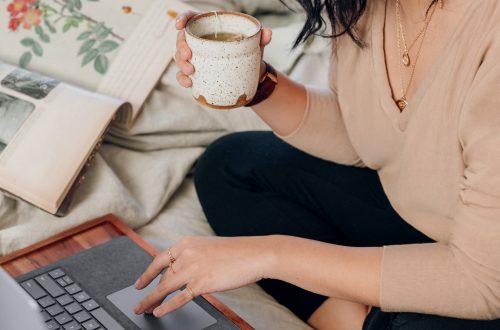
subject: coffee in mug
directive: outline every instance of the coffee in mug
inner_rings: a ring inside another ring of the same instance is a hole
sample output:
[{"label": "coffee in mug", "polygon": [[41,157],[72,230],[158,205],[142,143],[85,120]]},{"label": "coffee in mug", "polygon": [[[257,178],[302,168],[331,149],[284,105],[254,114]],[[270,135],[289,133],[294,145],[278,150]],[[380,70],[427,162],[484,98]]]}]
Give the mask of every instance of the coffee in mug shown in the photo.
[{"label": "coffee in mug", "polygon": [[202,36],[201,38],[210,40],[223,41],[238,41],[244,38],[244,34],[228,33],[223,32],[215,33],[216,32]]},{"label": "coffee in mug", "polygon": [[249,103],[255,95],[257,90],[259,79],[262,53],[260,48],[261,30],[261,23],[252,16],[236,12],[209,12],[194,16],[188,23],[186,27],[186,40],[192,52],[191,64],[195,67],[195,71],[190,77],[193,83],[192,88],[193,97],[200,103],[206,106],[217,109],[230,109],[240,107]]}]

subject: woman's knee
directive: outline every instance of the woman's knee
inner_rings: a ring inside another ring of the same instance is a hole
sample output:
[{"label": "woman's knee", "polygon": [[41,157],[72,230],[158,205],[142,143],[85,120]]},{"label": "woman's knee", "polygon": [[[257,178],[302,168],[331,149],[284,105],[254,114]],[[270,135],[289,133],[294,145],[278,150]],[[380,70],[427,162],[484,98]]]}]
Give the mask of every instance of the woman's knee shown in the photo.
[{"label": "woman's knee", "polygon": [[265,146],[268,145],[270,140],[275,138],[271,132],[242,132],[227,135],[220,138],[211,144],[200,158],[196,166],[195,173],[195,183],[197,188],[209,188],[223,184],[229,176],[233,179],[238,177],[242,177],[256,166],[260,159],[264,158],[266,153]]},{"label": "woman's knee", "polygon": [[225,170],[237,165],[238,161],[238,155],[239,151],[245,148],[244,144],[239,135],[244,133],[235,133],[221,137],[210,145],[203,154],[198,161],[195,170],[195,183],[198,188],[206,184],[211,185],[218,182],[222,179],[221,176]]},{"label": "woman's knee", "polygon": [[245,158],[245,152],[248,148],[248,144],[251,144],[251,135],[254,133],[234,133],[222,137],[211,144],[199,159],[195,169],[195,185],[198,196],[203,206],[217,201],[213,199],[220,199],[231,186],[231,181],[238,180],[240,171],[252,161]]},{"label": "woman's knee", "polygon": [[254,143],[255,137],[259,133],[253,132],[246,133],[236,133],[224,136],[211,144],[200,158],[196,166],[195,173],[195,186],[198,197],[208,221],[216,232],[223,235],[230,235],[231,231],[227,228],[233,228],[232,217],[227,214],[238,211],[233,209],[239,203],[227,203],[227,201],[246,191],[243,183],[245,175],[242,171],[248,170],[252,164],[252,160],[245,158],[251,156],[245,152],[252,148],[248,145]]}]

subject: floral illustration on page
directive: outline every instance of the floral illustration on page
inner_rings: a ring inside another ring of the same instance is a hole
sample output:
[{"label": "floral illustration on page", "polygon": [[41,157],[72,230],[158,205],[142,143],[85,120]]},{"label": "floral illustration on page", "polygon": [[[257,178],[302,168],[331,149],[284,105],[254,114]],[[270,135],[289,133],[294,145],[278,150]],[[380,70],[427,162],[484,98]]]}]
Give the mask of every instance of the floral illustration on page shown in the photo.
[{"label": "floral illustration on page", "polygon": [[26,49],[19,58],[19,65],[24,68],[28,66],[34,56],[43,57],[44,53],[44,44],[49,44],[53,38],[57,38],[58,34],[66,33],[71,29],[76,29],[81,31],[77,38],[77,42],[81,43],[78,52],[75,56],[81,57],[81,67],[87,66],[92,63],[96,72],[103,75],[107,72],[109,65],[109,60],[108,56],[111,52],[116,51],[125,39],[113,32],[112,28],[107,26],[104,22],[99,22],[83,13],[83,8],[86,2],[97,2],[101,0],[8,0],[7,10],[10,16],[8,27],[14,33],[22,28],[33,32],[33,37],[27,37],[20,40],[21,45]]}]

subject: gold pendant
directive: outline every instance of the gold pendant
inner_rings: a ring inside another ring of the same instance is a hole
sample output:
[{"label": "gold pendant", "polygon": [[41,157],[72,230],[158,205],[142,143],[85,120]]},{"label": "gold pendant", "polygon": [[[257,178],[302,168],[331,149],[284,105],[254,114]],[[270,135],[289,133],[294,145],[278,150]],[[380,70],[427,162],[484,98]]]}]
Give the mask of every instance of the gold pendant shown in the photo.
[{"label": "gold pendant", "polygon": [[409,53],[405,51],[403,54],[402,58],[402,62],[404,66],[408,67],[410,64],[410,60]]},{"label": "gold pendant", "polygon": [[406,107],[408,104],[407,100],[404,97],[396,101],[396,104],[400,110],[401,111],[403,111]]}]

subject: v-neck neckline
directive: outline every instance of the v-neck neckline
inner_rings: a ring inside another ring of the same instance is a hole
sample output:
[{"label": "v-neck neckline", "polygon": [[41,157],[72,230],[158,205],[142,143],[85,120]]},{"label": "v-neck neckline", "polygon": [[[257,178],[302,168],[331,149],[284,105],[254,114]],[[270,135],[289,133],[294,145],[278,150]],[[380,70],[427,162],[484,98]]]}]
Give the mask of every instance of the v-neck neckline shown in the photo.
[{"label": "v-neck neckline", "polygon": [[428,71],[425,78],[420,82],[412,96],[407,107],[401,112],[392,97],[392,90],[389,82],[389,78],[384,46],[385,38],[384,30],[385,30],[387,10],[387,1],[371,1],[374,6],[371,33],[371,48],[374,71],[377,77],[382,107],[388,116],[395,122],[395,126],[400,132],[404,132],[406,128],[408,120],[417,109],[419,104],[442,63],[446,60],[449,50],[452,46],[466,24],[467,18],[477,7],[473,7],[482,1],[473,1],[468,5],[466,10],[446,44]]}]

